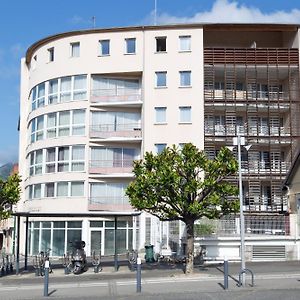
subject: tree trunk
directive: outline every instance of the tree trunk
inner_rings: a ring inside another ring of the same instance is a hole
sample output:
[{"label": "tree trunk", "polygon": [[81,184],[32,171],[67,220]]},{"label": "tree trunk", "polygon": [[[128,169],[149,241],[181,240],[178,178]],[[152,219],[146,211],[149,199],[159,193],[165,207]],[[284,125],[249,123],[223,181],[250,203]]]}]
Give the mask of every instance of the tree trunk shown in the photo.
[{"label": "tree trunk", "polygon": [[193,273],[194,255],[194,222],[193,220],[189,220],[185,223],[186,225],[187,240],[186,251],[186,268],[185,273],[187,274],[191,274]]}]

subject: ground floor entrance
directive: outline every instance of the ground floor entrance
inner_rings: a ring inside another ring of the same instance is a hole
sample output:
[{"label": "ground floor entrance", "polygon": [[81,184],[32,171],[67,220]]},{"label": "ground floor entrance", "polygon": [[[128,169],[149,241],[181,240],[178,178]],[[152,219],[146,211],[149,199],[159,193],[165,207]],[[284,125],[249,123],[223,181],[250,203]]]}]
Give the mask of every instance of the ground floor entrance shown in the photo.
[{"label": "ground floor entrance", "polygon": [[125,254],[126,252],[137,248],[136,244],[138,228],[136,224],[136,216],[119,217],[116,224],[114,218],[98,218],[98,220],[86,218],[79,220],[72,219],[63,221],[59,220],[38,220],[37,218],[29,221],[28,230],[28,255],[36,255],[42,251],[46,251],[50,249],[50,256],[62,256],[66,253],[71,251],[71,244],[76,240],[83,240],[86,244],[85,250],[88,256],[91,256],[94,251],[96,255],[115,255],[115,246],[118,254]]}]

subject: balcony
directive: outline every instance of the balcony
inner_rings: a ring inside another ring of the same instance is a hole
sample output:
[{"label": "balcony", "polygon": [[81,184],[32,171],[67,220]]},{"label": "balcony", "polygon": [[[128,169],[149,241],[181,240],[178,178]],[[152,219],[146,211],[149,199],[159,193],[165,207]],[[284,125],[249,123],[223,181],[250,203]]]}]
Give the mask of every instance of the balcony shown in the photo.
[{"label": "balcony", "polygon": [[105,196],[91,197],[89,198],[88,209],[90,211],[100,211],[98,210],[105,211],[129,211],[133,209],[129,203],[129,199],[128,197],[124,195],[125,196]]},{"label": "balcony", "polygon": [[280,92],[276,91],[276,92],[256,90],[236,90],[216,89],[205,89],[205,98],[206,100],[211,99],[220,100],[224,101],[224,99],[234,99],[243,101],[250,100],[255,100],[266,101],[265,105],[268,105],[267,101],[276,102],[280,101],[281,102],[285,102],[285,99],[288,103],[289,101],[289,93],[287,92]]},{"label": "balcony", "polygon": [[257,174],[272,173],[276,173],[280,174],[283,173],[287,173],[289,169],[291,164],[288,162],[272,161],[274,162],[266,161],[242,161],[242,172],[245,173],[253,173]]},{"label": "balcony", "polygon": [[92,89],[91,92],[91,102],[93,103],[106,104],[125,104],[138,103],[142,103],[141,91],[140,89],[136,90],[132,89],[116,88],[112,89]]},{"label": "balcony", "polygon": [[290,136],[290,127],[282,126],[261,126],[253,125],[255,126],[248,125],[246,124],[242,126],[240,125],[222,125],[219,124],[215,125],[205,125],[205,134],[208,135],[223,136],[236,135],[238,132],[243,135],[256,136]]},{"label": "balcony", "polygon": [[131,173],[133,168],[133,164],[134,158],[129,158],[131,159],[111,160],[91,160],[89,164],[89,173],[94,174],[102,174],[123,173]]},{"label": "balcony", "polygon": [[140,139],[142,137],[141,124],[139,123],[117,124],[112,123],[108,124],[90,125],[90,137],[93,138],[99,138],[103,139],[112,138],[136,138]]}]

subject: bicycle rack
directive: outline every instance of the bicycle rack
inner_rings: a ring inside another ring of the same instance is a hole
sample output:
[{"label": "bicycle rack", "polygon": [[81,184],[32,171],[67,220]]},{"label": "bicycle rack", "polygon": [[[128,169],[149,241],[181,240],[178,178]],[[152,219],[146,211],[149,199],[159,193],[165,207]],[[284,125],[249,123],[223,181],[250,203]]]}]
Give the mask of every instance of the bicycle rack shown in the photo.
[{"label": "bicycle rack", "polygon": [[67,275],[71,273],[70,264],[70,256],[68,252],[65,255],[64,253],[62,260],[63,260],[63,264],[62,264],[64,268],[64,274]]},{"label": "bicycle rack", "polygon": [[33,258],[33,267],[35,270],[35,275],[36,277],[40,276],[40,270],[38,262],[38,258],[39,257],[35,256]]},{"label": "bicycle rack", "polygon": [[99,256],[96,256],[95,250],[94,252],[93,250],[92,260],[92,264],[94,267],[94,273],[98,273],[102,271],[101,262],[101,251],[100,249]]},{"label": "bicycle rack", "polygon": [[241,278],[243,273],[244,274],[250,273],[251,275],[251,282],[252,282],[251,286],[254,287],[254,276],[253,272],[249,269],[246,268],[244,269],[239,272],[239,279],[238,286],[241,287],[242,285]]}]

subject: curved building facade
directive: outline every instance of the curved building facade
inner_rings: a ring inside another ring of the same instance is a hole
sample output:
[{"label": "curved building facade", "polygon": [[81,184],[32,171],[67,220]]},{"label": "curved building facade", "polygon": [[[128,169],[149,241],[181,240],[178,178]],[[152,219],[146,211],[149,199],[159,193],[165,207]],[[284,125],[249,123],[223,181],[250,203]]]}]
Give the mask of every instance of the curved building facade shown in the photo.
[{"label": "curved building facade", "polygon": [[[299,143],[299,54],[298,27],[291,25],[217,25],[187,24],[181,25],[97,29],[64,33],[42,39],[31,46],[21,64],[21,98],[19,167],[22,178],[22,197],[17,211],[44,213],[85,213],[90,216],[71,218],[29,218],[29,255],[51,247],[53,256],[60,256],[68,250],[68,240],[85,239],[88,254],[100,249],[104,256],[114,252],[114,218],[91,216],[100,212],[104,214],[123,213],[128,215],[118,218],[117,239],[119,253],[134,248],[142,249],[146,243],[154,244],[156,253],[166,248],[174,252],[184,252],[184,225],[177,222],[163,223],[148,215],[131,216],[132,209],[124,191],[132,178],[132,163],[147,151],[160,152],[164,147],[192,142],[212,157],[221,146],[232,145],[232,138],[241,133],[252,146],[248,153],[243,153],[243,172],[244,206],[249,246],[247,254],[249,259],[258,251],[255,246],[270,243],[261,238],[264,234],[278,246],[285,245],[284,254],[295,252],[288,243],[294,233],[290,226],[296,214],[281,190],[281,183],[287,173]],[[214,225],[208,237],[198,236],[199,243],[206,246],[210,256],[239,255],[238,217],[233,216]]]}]

